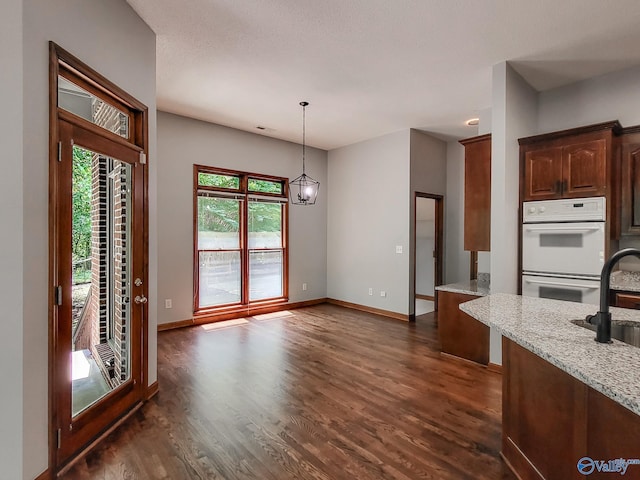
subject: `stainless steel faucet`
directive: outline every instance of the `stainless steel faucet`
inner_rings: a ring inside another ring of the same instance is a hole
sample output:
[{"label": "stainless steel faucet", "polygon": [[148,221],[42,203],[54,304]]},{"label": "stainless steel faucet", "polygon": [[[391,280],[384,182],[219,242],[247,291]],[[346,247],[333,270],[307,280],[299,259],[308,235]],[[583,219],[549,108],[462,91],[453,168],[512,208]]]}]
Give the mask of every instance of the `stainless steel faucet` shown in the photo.
[{"label": "stainless steel faucet", "polygon": [[610,278],[613,267],[624,257],[633,255],[640,258],[640,249],[630,248],[626,248],[615,253],[606,261],[602,269],[600,283],[600,310],[594,315],[588,315],[585,320],[591,324],[597,326],[596,335],[596,341],[602,343],[611,343],[611,315],[609,311],[609,300]]}]

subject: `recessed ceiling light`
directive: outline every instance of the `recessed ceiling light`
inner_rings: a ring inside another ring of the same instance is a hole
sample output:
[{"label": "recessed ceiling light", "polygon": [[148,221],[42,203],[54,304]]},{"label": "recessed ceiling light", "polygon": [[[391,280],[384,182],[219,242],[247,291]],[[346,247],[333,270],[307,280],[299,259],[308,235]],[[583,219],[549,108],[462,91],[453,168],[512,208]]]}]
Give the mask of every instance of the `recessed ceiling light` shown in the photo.
[{"label": "recessed ceiling light", "polygon": [[256,129],[261,130],[266,130],[266,127],[262,126],[256,126]]},{"label": "recessed ceiling light", "polygon": [[477,126],[479,123],[479,118],[471,118],[465,122],[467,126]]}]

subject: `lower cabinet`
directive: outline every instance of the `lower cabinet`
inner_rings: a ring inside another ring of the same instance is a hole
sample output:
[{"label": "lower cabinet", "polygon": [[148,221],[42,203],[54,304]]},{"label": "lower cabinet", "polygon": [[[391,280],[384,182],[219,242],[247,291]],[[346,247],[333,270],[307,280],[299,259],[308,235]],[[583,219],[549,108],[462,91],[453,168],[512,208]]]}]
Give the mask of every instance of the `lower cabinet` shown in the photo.
[{"label": "lower cabinet", "polygon": [[485,365],[489,364],[489,327],[463,312],[459,308],[459,304],[479,298],[478,296],[442,291],[438,291],[438,329],[442,352]]},{"label": "lower cabinet", "polygon": [[[556,367],[510,340],[503,338],[503,430],[502,453],[505,460],[521,480],[559,480],[582,479],[610,479],[621,474],[597,470],[596,462],[623,459],[640,459],[640,417]],[[625,478],[640,478],[640,465],[629,465]],[[583,475],[578,470],[578,463],[582,458],[585,470]]]},{"label": "lower cabinet", "polygon": [[611,305],[617,307],[633,309],[640,309],[640,294],[631,292],[612,292],[612,298]]}]

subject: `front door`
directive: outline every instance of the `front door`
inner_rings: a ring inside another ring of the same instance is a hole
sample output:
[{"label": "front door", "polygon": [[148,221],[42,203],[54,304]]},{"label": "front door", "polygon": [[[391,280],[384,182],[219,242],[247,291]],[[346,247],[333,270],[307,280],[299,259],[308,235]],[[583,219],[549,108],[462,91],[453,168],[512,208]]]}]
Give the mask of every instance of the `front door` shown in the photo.
[{"label": "front door", "polygon": [[65,64],[57,77],[57,95],[55,127],[56,157],[50,162],[51,288],[52,294],[51,333],[52,461],[54,470],[58,471],[111,427],[141,404],[145,396],[145,352],[147,315],[146,164],[143,148],[135,143],[135,112],[112,98],[104,97],[95,85],[78,76]]}]

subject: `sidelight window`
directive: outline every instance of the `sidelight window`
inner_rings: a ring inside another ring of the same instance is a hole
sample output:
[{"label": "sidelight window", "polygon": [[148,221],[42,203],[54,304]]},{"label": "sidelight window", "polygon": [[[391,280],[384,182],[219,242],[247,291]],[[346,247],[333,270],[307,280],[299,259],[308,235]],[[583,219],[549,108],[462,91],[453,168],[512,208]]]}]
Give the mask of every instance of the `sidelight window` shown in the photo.
[{"label": "sidelight window", "polygon": [[254,304],[287,301],[287,259],[286,240],[287,218],[287,180],[282,178],[194,165],[195,212],[194,229],[195,240],[194,265],[194,311],[205,314],[231,311]]}]

